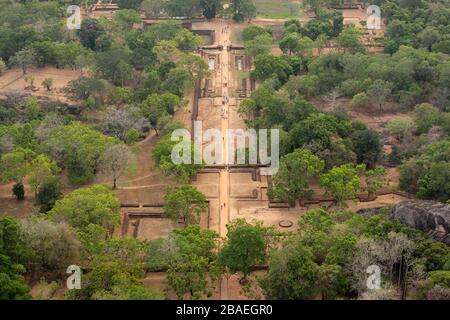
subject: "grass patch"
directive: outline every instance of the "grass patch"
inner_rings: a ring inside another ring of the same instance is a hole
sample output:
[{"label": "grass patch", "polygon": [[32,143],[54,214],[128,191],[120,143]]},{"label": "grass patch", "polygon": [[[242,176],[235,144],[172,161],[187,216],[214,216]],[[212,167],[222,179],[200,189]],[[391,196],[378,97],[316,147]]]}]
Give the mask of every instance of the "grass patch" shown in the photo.
[{"label": "grass patch", "polygon": [[301,3],[300,1],[284,0],[254,0],[254,3],[257,10],[257,16],[265,18],[273,19],[296,18],[300,16]]}]

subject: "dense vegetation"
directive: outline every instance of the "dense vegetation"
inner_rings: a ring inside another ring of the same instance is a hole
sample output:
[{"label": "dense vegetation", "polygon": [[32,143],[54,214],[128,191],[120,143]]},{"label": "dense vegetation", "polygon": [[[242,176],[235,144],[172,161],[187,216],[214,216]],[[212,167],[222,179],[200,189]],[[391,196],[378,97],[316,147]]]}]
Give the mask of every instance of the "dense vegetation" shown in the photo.
[{"label": "dense vegetation", "polygon": [[[342,1],[304,1],[305,7],[315,13],[315,17],[302,25],[295,19],[285,22],[278,44],[282,55],[270,54],[275,34],[273,30],[253,25],[243,29],[242,39],[255,67],[251,74],[259,87],[240,104],[239,111],[249,128],[280,128],[280,170],[270,181],[268,194],[271,200],[295,205],[313,196],[312,182],[316,182],[336,204],[335,210],[316,209],[306,212],[298,221],[298,232],[283,233],[254,222],[237,219],[228,224],[227,239],[220,239],[216,232],[199,228],[200,215],[209,208],[206,196],[188,184],[202,165],[175,165],[170,158],[174,143],[168,134],[183,125],[172,120],[175,111],[186,103],[185,96],[199,80],[208,75],[208,65],[194,52],[203,41],[174,19],[143,27],[136,27],[142,11],[147,16],[194,17],[203,16],[210,20],[219,15],[240,22],[253,19],[257,11],[250,0],[232,0],[229,9],[222,9],[222,1],[188,0],[118,0],[119,9],[112,19],[83,19],[80,31],[69,31],[65,26],[66,6],[75,2],[89,8],[95,1],[0,1],[0,75],[8,68],[20,68],[29,91],[37,88],[29,69],[48,67],[76,70],[80,77],[69,82],[62,92],[69,102],[53,101],[7,92],[0,102],[0,183],[9,185],[17,203],[32,196],[36,206],[33,216],[22,218],[0,217],[0,299],[31,299],[29,285],[41,279],[41,286],[49,289],[38,298],[52,298],[66,276],[67,265],[83,265],[83,288],[61,292],[64,299],[147,299],[182,298],[199,299],[212,296],[219,277],[238,273],[246,295],[254,298],[263,296],[273,299],[353,298],[368,299],[450,299],[450,248],[387,217],[388,208],[368,218],[345,210],[346,203],[365,191],[371,200],[387,183],[387,167],[399,167],[401,189],[420,198],[448,202],[450,195],[450,9],[447,1],[375,0],[387,21],[384,38],[373,40],[384,46],[385,54],[368,54],[363,34],[358,27],[344,26],[340,11],[324,9],[327,4],[340,5]],[[172,232],[168,238],[148,241],[115,235],[121,220],[119,200],[114,190],[120,177],[133,167],[135,147],[151,131],[159,139],[151,155],[156,167],[170,185],[164,198],[164,210],[167,218],[185,226]],[[341,103],[357,111],[378,116],[393,109],[412,114],[385,123],[383,135],[354,119]],[[164,270],[168,276],[165,292],[143,285],[145,273]],[[383,290],[366,291],[367,267],[373,264],[381,267]],[[106,174],[111,185],[91,184],[98,173]],[[252,273],[253,267],[267,265],[268,273],[256,278]],[[50,93],[55,79],[47,78],[40,85]],[[392,151],[386,154],[382,146],[392,140]],[[186,146],[192,156],[193,144]]]},{"label": "dense vegetation", "polygon": [[[193,88],[193,84],[207,74],[207,64],[191,52],[199,46],[201,39],[185,29],[176,21],[165,22],[146,28],[133,28],[133,23],[139,21],[138,9],[141,1],[130,7],[131,2],[119,2],[120,8],[112,20],[84,18],[80,30],[70,32],[65,25],[66,4],[62,1],[38,2],[2,3],[0,15],[0,74],[8,67],[20,67],[30,88],[35,88],[34,79],[27,74],[30,68],[52,67],[79,70],[80,77],[69,82],[62,92],[71,103],[53,102],[11,93],[0,104],[0,178],[2,183],[13,182],[12,193],[20,200],[32,196],[24,186],[30,185],[40,214],[28,219],[20,220],[2,217],[0,237],[1,276],[0,299],[31,299],[25,280],[25,273],[32,282],[44,277],[49,283],[41,285],[53,293],[59,286],[50,281],[61,279],[70,264],[82,265],[88,272],[86,283],[90,284],[78,293],[68,293],[67,298],[84,299],[163,299],[163,294],[157,290],[144,288],[141,279],[145,272],[144,262],[146,245],[136,240],[112,237],[113,231],[120,224],[119,201],[109,187],[101,185],[78,189],[63,196],[66,186],[78,187],[91,182],[99,171],[110,178],[112,187],[116,189],[117,181],[134,163],[133,145],[153,130],[158,135],[165,136],[181,124],[172,121],[173,112],[183,103],[185,93]],[[181,207],[188,207],[185,213],[186,225],[196,221],[189,211],[193,201],[197,203],[196,212],[204,211],[205,204],[204,195],[188,186],[173,190],[172,201],[168,193],[167,210],[176,221]],[[156,166],[165,174],[172,175],[183,183],[188,182],[197,167],[167,167],[167,149],[163,139],[153,155],[157,160]],[[47,78],[41,85],[49,91],[53,90],[53,79]],[[123,260],[122,252],[129,251],[129,260]],[[180,6],[173,1],[171,5],[175,10]]]},{"label": "dense vegetation", "polygon": [[[250,75],[262,83],[240,107],[240,112],[250,128],[278,127],[281,131],[280,149],[286,160],[290,157],[298,159],[299,148],[310,151],[315,156],[325,161],[325,171],[334,170],[343,165],[353,164],[356,170],[356,165],[363,164],[369,169],[375,169],[378,165],[397,166],[404,163],[400,169],[402,189],[425,199],[449,200],[450,195],[448,157],[448,125],[450,100],[448,79],[450,60],[445,52],[421,45],[423,31],[411,32],[408,36],[411,40],[400,41],[395,50],[386,45],[387,54],[367,54],[364,44],[364,38],[360,30],[351,26],[343,28],[342,15],[335,11],[316,10],[316,18],[302,25],[296,20],[290,20],[285,23],[279,46],[284,54],[280,56],[269,54],[272,30],[256,26],[250,26],[243,31],[242,36],[248,54],[254,56],[255,69]],[[395,140],[391,154],[382,153],[383,141],[376,132],[362,123],[351,119],[341,103],[351,99],[351,107],[360,112],[369,112],[381,114],[393,108],[404,111],[415,110],[415,118],[394,119],[386,124],[386,130]],[[301,179],[291,177],[291,185],[280,188],[281,172],[274,181],[271,198],[293,203],[303,194],[293,185],[302,184]],[[414,6],[407,6],[410,11],[400,10],[395,1],[385,1],[382,5],[388,13],[385,41],[392,41],[390,31],[397,22],[393,17],[410,18],[411,11],[423,13]],[[446,9],[440,12],[440,19],[429,21],[429,14],[423,28],[428,29],[427,24],[433,23],[435,29],[444,32],[450,21],[445,18]],[[420,7],[426,12],[437,12],[442,6],[422,1]],[[323,112],[316,101],[318,97],[325,103],[331,106],[331,111]],[[332,45],[338,50],[324,53],[323,48]],[[435,147],[422,148],[423,144],[434,143]],[[421,159],[429,159],[429,164],[422,164]],[[439,178],[437,172],[443,173]]]}]

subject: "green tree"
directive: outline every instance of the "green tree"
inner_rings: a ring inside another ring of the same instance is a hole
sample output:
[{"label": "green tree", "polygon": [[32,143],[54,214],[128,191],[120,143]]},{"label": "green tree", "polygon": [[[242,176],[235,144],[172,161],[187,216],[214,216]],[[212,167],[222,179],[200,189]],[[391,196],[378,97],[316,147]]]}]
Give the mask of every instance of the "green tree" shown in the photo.
[{"label": "green tree", "polygon": [[247,27],[242,31],[241,36],[241,37],[244,43],[251,40],[255,39],[257,36],[266,34],[269,35],[271,34],[263,27],[256,25],[252,25]]},{"label": "green tree", "polygon": [[216,17],[217,12],[221,10],[221,4],[222,4],[221,0],[200,0],[199,4],[203,11],[203,14],[208,20],[213,19]]},{"label": "green tree", "polygon": [[442,129],[448,138],[449,136],[450,138],[450,112],[444,112],[446,113],[442,113],[440,118],[440,122],[439,124]]},{"label": "green tree", "polygon": [[27,99],[24,104],[23,106],[24,110],[24,117],[26,121],[30,122],[34,120],[39,120],[43,117],[43,113],[44,113],[41,107],[41,106],[35,97],[29,99]]},{"label": "green tree", "polygon": [[332,231],[335,224],[329,212],[323,209],[314,209],[312,210],[308,210],[305,214],[301,216],[298,222],[302,243],[310,248],[313,255],[313,260],[317,263],[321,265],[326,262],[330,248],[334,243],[334,238],[332,235]]},{"label": "green tree", "polygon": [[322,54],[323,50],[329,46],[329,38],[327,35],[321,34],[314,40],[315,47],[317,50],[319,55]]},{"label": "green tree", "polygon": [[40,207],[40,211],[45,213],[52,209],[56,202],[62,195],[62,187],[60,182],[58,178],[53,177],[47,179],[40,184],[38,190],[36,199]]},{"label": "green tree", "polygon": [[89,49],[85,47],[79,42],[72,41],[67,43],[56,43],[53,45],[55,65],[59,68],[70,68],[72,69],[78,67],[82,70],[82,67],[86,68],[92,64],[94,53]]},{"label": "green tree", "polygon": [[344,80],[346,81],[342,82],[339,88],[339,93],[345,96],[350,97],[354,97],[358,94],[363,92],[368,86],[367,86],[369,81],[367,80],[363,82],[359,81],[361,80],[352,79]]},{"label": "green tree", "polygon": [[291,300],[306,299],[310,299],[314,298],[314,292],[316,281],[317,266],[313,261],[311,251],[306,247],[297,239],[293,238],[285,242],[282,248],[273,252],[269,260],[269,273],[260,279],[260,284],[266,297],[269,299]]},{"label": "green tree", "polygon": [[24,76],[27,72],[27,69],[35,64],[35,55],[34,50],[30,48],[31,49],[24,49],[20,51],[18,51],[15,55],[10,58],[9,63],[16,66],[20,67],[22,70]]},{"label": "green tree", "polygon": [[252,0],[232,0],[231,5],[231,9],[233,13],[233,20],[237,21],[238,22],[242,22],[246,20],[250,21],[256,14],[256,8],[253,3]]},{"label": "green tree", "polygon": [[425,174],[418,180],[418,188],[417,197],[424,199],[436,199],[440,201],[445,202],[450,199],[450,165],[448,162],[440,161],[442,162],[432,163]]},{"label": "green tree", "polygon": [[17,182],[21,182],[29,170],[29,161],[33,156],[33,152],[27,149],[20,148],[16,148],[15,150],[9,153],[3,154],[0,159],[0,164],[1,180],[4,182],[10,182],[12,181]]},{"label": "green tree", "polygon": [[297,50],[301,36],[296,32],[292,32],[292,33],[287,34],[280,40],[279,45],[280,49],[284,52],[283,53],[291,55],[292,54],[297,52]]},{"label": "green tree", "polygon": [[335,31],[334,33],[333,27],[329,20],[324,18],[319,18],[321,19],[312,19],[310,20],[302,26],[299,31],[303,36],[307,36],[308,37],[314,41],[321,35],[325,35],[329,37],[333,37],[336,36]]},{"label": "green tree", "polygon": [[390,120],[386,123],[386,130],[395,138],[400,142],[402,142],[406,139],[411,138],[414,131],[415,126],[414,122],[411,118],[407,117],[400,117],[402,118],[398,118]]},{"label": "green tree", "polygon": [[279,169],[276,175],[272,176],[272,185],[269,190],[268,194],[271,199],[275,199],[287,202],[294,206],[296,199],[309,198],[313,195],[313,191],[309,185],[309,179],[317,176],[323,169],[324,165],[324,161],[313,155],[310,151],[302,149],[296,149],[295,151],[285,156],[281,159]]},{"label": "green tree", "polygon": [[259,222],[253,225],[247,222],[243,219],[236,219],[227,225],[227,240],[221,249],[218,255],[218,264],[228,269],[230,273],[243,272],[243,277],[240,282],[245,282],[250,272],[252,267],[258,264],[264,263],[266,259],[266,252],[268,245],[268,239],[269,229],[265,228]]},{"label": "green tree", "polygon": [[356,108],[362,108],[367,106],[369,102],[369,98],[367,94],[365,92],[361,92],[354,95],[351,102],[351,105]]},{"label": "green tree", "polygon": [[26,271],[21,263],[25,260],[28,255],[28,250],[25,243],[19,222],[15,218],[9,217],[1,217],[0,222],[0,300],[26,300],[31,299],[30,290],[25,284],[25,280],[22,274]]},{"label": "green tree", "polygon": [[69,175],[69,179],[72,184],[81,184],[86,182],[93,178],[97,169],[99,157],[107,148],[117,143],[117,139],[106,136],[99,132],[79,122],[74,123],[57,127],[53,132],[50,138],[44,141],[41,146],[42,150],[60,165],[68,170]]},{"label": "green tree", "polygon": [[392,91],[393,85],[391,82],[387,82],[380,79],[376,79],[373,83],[368,89],[367,94],[373,102],[378,104],[380,112],[383,112],[383,105],[390,96]]},{"label": "green tree", "polygon": [[155,36],[157,42],[160,42],[162,40],[172,40],[180,30],[181,30],[182,26],[180,21],[172,20],[168,20],[170,21],[162,21],[151,26],[149,28],[150,34],[149,32],[149,37],[154,38]]},{"label": "green tree", "polygon": [[82,44],[87,48],[94,50],[98,49],[97,47],[98,41],[101,37],[105,35],[105,31],[103,27],[98,20],[94,19],[87,18],[82,20],[81,26],[78,32],[78,36]]},{"label": "green tree", "polygon": [[120,47],[113,47],[106,51],[101,52],[97,53],[96,58],[96,71],[98,75],[102,78],[107,80],[111,80],[115,85],[122,85],[130,76],[133,70],[130,61],[131,54],[130,50]]},{"label": "green tree", "polygon": [[[99,242],[92,248],[94,249],[87,264],[88,274],[83,276],[84,280],[81,290],[72,290],[72,298],[93,300],[110,298],[115,300],[122,296],[137,295],[139,299],[148,299],[155,293],[153,290],[144,288],[141,278],[145,277],[144,257],[145,259],[145,243],[138,239],[123,237],[119,237]],[[160,298],[159,294],[154,298]]]},{"label": "green tree", "polygon": [[29,166],[29,177],[28,182],[32,188],[36,198],[37,196],[37,192],[41,184],[46,180],[50,178],[54,177],[59,174],[60,170],[54,161],[52,161],[44,155],[39,155],[34,159],[32,160]]},{"label": "green tree", "polygon": [[297,94],[309,99],[313,97],[319,93],[319,86],[320,80],[318,76],[314,75],[302,75],[300,76],[290,76],[289,81],[285,84],[284,88],[291,92],[295,92]]},{"label": "green tree", "polygon": [[327,147],[329,147],[331,143],[331,137],[334,135],[345,137],[349,135],[352,131],[350,123],[345,121],[342,121],[331,115],[322,113],[312,112],[307,118],[295,124],[290,131],[290,133],[292,144],[296,147],[300,147],[308,143],[317,142]]},{"label": "green tree", "polygon": [[66,268],[70,265],[80,263],[80,251],[81,245],[77,238],[75,231],[68,225],[64,223],[56,223],[52,221],[44,219],[26,219],[21,221],[21,229],[23,233],[24,240],[30,249],[31,253],[27,260],[28,269],[33,270],[35,275],[43,274],[48,271],[60,276],[65,274]]},{"label": "green tree", "polygon": [[169,264],[167,272],[167,278],[169,286],[176,294],[179,299],[183,299],[188,293],[190,298],[196,300],[202,298],[202,295],[211,296],[214,288],[214,284],[219,275],[219,270],[217,264],[217,257],[218,237],[217,233],[211,230],[203,230],[197,225],[191,225],[181,230],[175,230],[172,236],[173,242],[176,250]]},{"label": "green tree", "polygon": [[178,48],[183,51],[191,51],[197,49],[198,47],[201,43],[201,37],[193,33],[186,29],[181,29],[177,34],[174,39],[174,40],[177,44]]},{"label": "green tree", "polygon": [[133,9],[138,10],[142,2],[142,0],[118,0],[117,3],[120,9]]},{"label": "green tree", "polygon": [[176,109],[180,104],[180,97],[174,94],[166,92],[162,94],[153,94],[148,96],[142,104],[141,107],[144,115],[149,121],[152,127],[155,131],[156,135],[159,135],[158,124],[160,121],[160,119],[167,115],[173,115]]},{"label": "green tree", "polygon": [[6,66],[5,62],[1,59],[0,60],[0,75],[5,71],[7,67]]},{"label": "green tree", "polygon": [[387,173],[386,169],[382,166],[379,166],[371,170],[366,170],[365,173],[365,180],[367,187],[368,197],[370,198],[375,195],[376,195],[377,191],[379,190],[387,184]]},{"label": "green tree", "polygon": [[41,85],[45,87],[48,90],[46,91],[51,91],[51,88],[53,84],[53,79],[51,78],[46,78],[42,81]]},{"label": "green tree", "polygon": [[265,34],[258,35],[253,39],[245,42],[245,48],[247,53],[251,56],[256,56],[260,54],[267,54],[269,51],[272,45],[272,36],[267,33],[263,33]]},{"label": "green tree", "polygon": [[24,186],[22,182],[18,182],[13,185],[12,190],[13,195],[18,199],[16,200],[23,200],[25,197],[25,190]]},{"label": "green tree", "polygon": [[[191,54],[186,54],[182,56],[179,62],[180,67],[181,67],[189,72],[191,82],[195,82],[202,79],[207,76],[209,72],[208,70],[208,66],[205,61],[198,56]],[[182,86],[186,88],[186,85]],[[169,76],[170,78],[170,73]]]},{"label": "green tree", "polygon": [[164,200],[165,200],[164,211],[166,216],[176,222],[181,218],[187,227],[189,224],[198,223],[201,213],[204,213],[208,207],[208,203],[206,197],[194,187],[187,185],[174,188],[167,193]]},{"label": "green tree", "polygon": [[122,61],[119,62],[117,66],[117,74],[119,81],[120,79],[120,84],[122,87],[131,79],[132,75],[133,67],[129,64],[122,60]]},{"label": "green tree", "polygon": [[157,300],[163,300],[164,296],[162,292],[156,288],[150,287],[145,287],[141,285],[136,285],[132,284],[128,286],[115,286],[111,288],[111,291],[104,291],[95,293],[93,297],[94,300]]},{"label": "green tree", "polygon": [[92,239],[87,239],[92,224],[95,225],[108,236],[112,235],[114,228],[118,226],[120,222],[120,213],[119,211],[120,205],[116,195],[107,187],[103,185],[95,185],[88,188],[80,188],[66,195],[63,199],[57,200],[53,208],[48,212],[48,216],[53,220],[58,222],[63,221],[74,227],[80,235],[80,241],[87,242],[102,240],[95,237],[96,236],[100,237],[104,235],[99,233],[95,234]]},{"label": "green tree", "polygon": [[322,11],[324,6],[324,0],[306,0],[303,2],[303,6],[307,9],[313,11],[316,17],[318,17]]},{"label": "green tree", "polygon": [[112,20],[112,22],[119,32],[127,32],[131,31],[132,28],[134,23],[136,23],[140,22],[140,17],[139,13],[135,10],[131,9],[122,9],[117,11],[116,11]]},{"label": "green tree", "polygon": [[360,41],[362,34],[361,30],[354,27],[347,27],[342,31],[336,39],[337,46],[343,49],[344,53],[349,52],[353,54],[359,52],[364,52],[365,50],[364,46]]},{"label": "green tree", "polygon": [[97,95],[105,89],[104,82],[98,79],[86,77],[81,77],[77,79],[69,81],[67,85],[63,90],[63,91],[68,98],[74,101],[83,100],[87,100],[89,97]]},{"label": "green tree", "polygon": [[192,75],[189,71],[184,68],[178,68],[178,67],[170,70],[167,76],[167,78],[162,84],[162,88],[167,91],[180,97],[183,97],[185,91],[193,86]]},{"label": "green tree", "polygon": [[428,51],[432,51],[432,48],[434,44],[439,42],[442,38],[441,34],[438,29],[437,29],[433,27],[427,27],[418,34],[417,37],[421,47],[427,49]]},{"label": "green tree", "polygon": [[326,191],[330,195],[334,198],[338,205],[344,205],[344,201],[356,198],[357,195],[361,188],[360,176],[357,169],[352,165],[347,164],[341,166],[332,168],[329,172],[322,174],[320,178],[320,184]]},{"label": "green tree", "polygon": [[428,103],[423,103],[416,106],[415,109],[416,116],[415,121],[417,127],[416,129],[416,133],[419,134],[427,133],[431,128],[433,126],[438,124],[441,116],[438,109],[432,105]]},{"label": "green tree", "polygon": [[286,60],[281,57],[277,57],[272,55],[265,54],[256,56],[254,60],[255,68],[252,72],[252,77],[263,80],[271,78],[275,76],[281,83],[285,83],[293,72],[292,68]]},{"label": "green tree", "polygon": [[323,264],[323,265],[318,266],[317,271],[316,278],[317,276],[316,285],[316,290],[321,296],[323,301],[324,300],[330,299],[338,296],[340,287],[341,287],[340,280],[342,273],[342,267],[338,265]]},{"label": "green tree", "polygon": [[[202,165],[194,164],[194,144],[190,141],[186,141],[182,142],[172,141],[168,135],[159,141],[155,146],[152,153],[152,157],[155,162],[155,166],[166,176],[171,176],[176,178],[176,180],[182,183],[188,183],[195,174],[198,169],[202,167]],[[183,147],[178,155],[181,157],[187,156],[183,153],[189,152],[190,163],[184,163],[176,164],[172,159],[172,152],[176,146],[181,146]]]},{"label": "green tree", "polygon": [[129,129],[126,133],[125,139],[125,143],[130,146],[134,145],[139,139],[140,137],[140,133],[137,129],[131,128],[133,129]]},{"label": "green tree", "polygon": [[308,37],[300,37],[296,50],[297,53],[300,57],[305,58],[309,57],[312,55],[314,46],[314,42]]},{"label": "green tree", "polygon": [[158,17],[164,14],[164,10],[166,9],[166,2],[163,0],[144,0],[141,5],[141,9],[147,17]]},{"label": "green tree", "polygon": [[202,9],[200,5],[200,0],[169,0],[166,5],[169,16],[174,17],[183,17],[190,18],[197,17],[200,13]]},{"label": "green tree", "polygon": [[[175,67],[177,63],[183,55],[183,53],[178,47],[178,43],[174,41],[174,38],[169,40],[162,40],[158,42],[153,48],[153,52],[157,58],[157,60],[161,62],[162,65],[159,67],[166,67],[169,63],[171,67]],[[160,77],[161,75],[165,78],[167,78],[167,75],[163,76],[160,71]],[[169,70],[165,71],[168,72]]]},{"label": "green tree", "polygon": [[357,156],[357,162],[365,164],[369,168],[373,168],[377,162],[379,158],[382,151],[382,146],[377,132],[373,130],[366,127],[365,125],[358,124],[354,126],[357,128],[350,137],[354,149]]}]

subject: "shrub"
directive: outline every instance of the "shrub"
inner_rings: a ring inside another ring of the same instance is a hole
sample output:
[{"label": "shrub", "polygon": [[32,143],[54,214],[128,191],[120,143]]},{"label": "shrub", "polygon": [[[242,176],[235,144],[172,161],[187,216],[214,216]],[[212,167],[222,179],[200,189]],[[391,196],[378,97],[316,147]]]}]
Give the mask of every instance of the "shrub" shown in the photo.
[{"label": "shrub", "polygon": [[12,190],[14,196],[16,196],[17,200],[23,200],[25,197],[25,191],[24,186],[22,182],[17,182],[19,183],[14,184]]},{"label": "shrub", "polygon": [[358,108],[362,108],[368,106],[369,102],[369,98],[366,93],[362,92],[363,93],[359,93],[354,96],[351,103],[353,107]]}]

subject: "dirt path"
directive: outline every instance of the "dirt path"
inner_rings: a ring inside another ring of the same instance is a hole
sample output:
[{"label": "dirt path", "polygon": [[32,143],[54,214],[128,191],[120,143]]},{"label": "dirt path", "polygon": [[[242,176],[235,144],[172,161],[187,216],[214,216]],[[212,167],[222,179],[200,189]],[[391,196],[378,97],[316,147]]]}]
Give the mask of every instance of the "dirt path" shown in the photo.
[{"label": "dirt path", "polygon": [[[229,127],[229,106],[228,102],[225,98],[228,94],[228,88],[227,84],[229,76],[229,69],[228,65],[229,57],[227,49],[227,45],[229,44],[229,32],[221,32],[226,30],[227,25],[224,21],[221,25],[222,26],[219,39],[219,44],[224,46],[221,54],[222,58],[221,59],[222,62],[220,70],[223,96],[225,104],[222,104],[221,113],[221,131],[224,138],[223,151],[223,156],[225,160],[228,159],[228,142],[227,131]],[[220,173],[220,193],[219,197],[220,201],[220,236],[226,236],[226,225],[229,221],[229,205],[227,206],[229,202],[229,169],[227,165]]]},{"label": "dirt path", "polygon": [[[228,99],[229,95],[228,88],[229,70],[229,54],[227,47],[230,43],[230,30],[226,21],[222,21],[220,25],[220,29],[216,31],[218,42],[218,44],[223,46],[223,50],[221,54],[221,60],[220,71],[223,99],[221,110],[221,128],[222,136],[224,137],[223,150],[222,155],[226,162],[228,158],[228,142],[227,131],[229,127],[229,103]],[[230,176],[229,167],[227,166],[220,171],[219,201],[220,205],[219,216],[219,235],[225,238],[227,231],[226,225],[229,223],[230,217],[230,189]],[[220,291],[220,296],[222,300],[228,299],[228,279],[224,278],[221,280]]]}]

